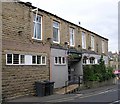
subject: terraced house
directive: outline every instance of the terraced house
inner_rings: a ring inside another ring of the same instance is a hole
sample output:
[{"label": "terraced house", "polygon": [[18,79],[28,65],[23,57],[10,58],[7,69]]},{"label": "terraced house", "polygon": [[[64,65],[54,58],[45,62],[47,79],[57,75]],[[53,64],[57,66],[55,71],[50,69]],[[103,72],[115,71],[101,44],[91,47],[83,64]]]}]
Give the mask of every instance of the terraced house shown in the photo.
[{"label": "terraced house", "polygon": [[29,95],[35,95],[35,90],[34,85],[36,80],[37,81],[49,80],[55,82],[55,88],[61,87],[65,86],[65,81],[73,82],[77,81],[77,77],[83,75],[82,65],[91,64],[98,64],[100,56],[104,54],[104,60],[107,65],[108,43],[108,39],[105,38],[93,32],[73,23],[63,19],[62,18],[41,9],[35,7],[30,3],[19,2],[15,2],[2,2],[2,15],[1,13],[2,19],[2,85],[3,89],[2,90],[4,99],[11,99],[17,97]]}]

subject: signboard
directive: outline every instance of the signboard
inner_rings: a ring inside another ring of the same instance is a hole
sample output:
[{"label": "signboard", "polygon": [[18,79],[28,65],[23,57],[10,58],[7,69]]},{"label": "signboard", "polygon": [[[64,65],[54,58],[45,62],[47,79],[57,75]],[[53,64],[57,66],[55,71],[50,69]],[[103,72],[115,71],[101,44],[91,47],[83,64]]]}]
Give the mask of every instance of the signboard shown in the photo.
[{"label": "signboard", "polygon": [[120,70],[114,70],[114,72],[112,73],[116,74],[120,74]]}]

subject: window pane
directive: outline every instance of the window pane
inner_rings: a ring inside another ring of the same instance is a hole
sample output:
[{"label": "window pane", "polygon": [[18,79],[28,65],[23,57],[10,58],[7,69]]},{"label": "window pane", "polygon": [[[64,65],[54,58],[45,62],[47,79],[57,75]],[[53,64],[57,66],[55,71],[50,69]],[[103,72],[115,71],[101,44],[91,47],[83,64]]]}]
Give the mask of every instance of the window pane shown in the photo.
[{"label": "window pane", "polygon": [[58,43],[58,29],[53,27],[53,41],[57,41]]},{"label": "window pane", "polygon": [[59,57],[59,64],[61,64],[61,57]]},{"label": "window pane", "polygon": [[36,26],[37,35],[37,39],[41,39],[41,24],[37,23]]},{"label": "window pane", "polygon": [[72,28],[70,28],[70,45],[74,45],[74,29]]},{"label": "window pane", "polygon": [[13,64],[19,64],[19,54],[13,54]]},{"label": "window pane", "polygon": [[32,56],[32,63],[35,64],[36,64],[36,56]]},{"label": "window pane", "polygon": [[57,64],[58,63],[57,58],[56,56],[55,58],[55,64]]},{"label": "window pane", "polygon": [[102,41],[102,53],[104,53],[105,52],[104,41]]},{"label": "window pane", "polygon": [[33,20],[34,26],[34,32],[33,37],[37,39],[41,39],[41,18],[42,17],[38,16],[35,21],[35,15],[34,17],[34,22]]},{"label": "window pane", "polygon": [[36,19],[36,15],[34,13],[34,21],[41,23],[41,17],[39,16],[38,15]]},{"label": "window pane", "polygon": [[32,37],[36,38],[37,31],[36,28],[36,23],[34,23],[34,36]]},{"label": "window pane", "polygon": [[41,56],[37,56],[37,64],[41,64]]},{"label": "window pane", "polygon": [[85,34],[86,33],[82,32],[82,48],[84,48],[85,50],[86,46],[86,39]]},{"label": "window pane", "polygon": [[20,55],[20,63],[23,64],[25,63],[25,56],[24,55]]},{"label": "window pane", "polygon": [[41,23],[41,17],[39,16],[37,16],[37,22]]},{"label": "window pane", "polygon": [[45,64],[45,56],[42,56],[42,64]]},{"label": "window pane", "polygon": [[65,57],[63,57],[62,60],[63,64],[65,64]]},{"label": "window pane", "polygon": [[94,36],[91,36],[91,49],[95,50],[94,49]]},{"label": "window pane", "polygon": [[36,15],[34,13],[33,19],[34,17],[34,21],[36,21]]},{"label": "window pane", "polygon": [[59,42],[59,38],[58,40],[59,36],[58,38],[59,32],[59,23],[54,21],[53,24],[53,41]]},{"label": "window pane", "polygon": [[53,27],[59,28],[59,23],[57,22],[53,22]]},{"label": "window pane", "polygon": [[12,64],[12,54],[7,54],[7,64]]}]

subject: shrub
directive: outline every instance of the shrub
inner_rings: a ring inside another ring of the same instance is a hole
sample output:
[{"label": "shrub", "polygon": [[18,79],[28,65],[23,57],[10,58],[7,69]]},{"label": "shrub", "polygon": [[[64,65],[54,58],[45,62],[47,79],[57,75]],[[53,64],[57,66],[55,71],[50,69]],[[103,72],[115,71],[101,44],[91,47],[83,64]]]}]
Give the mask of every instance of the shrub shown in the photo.
[{"label": "shrub", "polygon": [[83,66],[83,77],[84,81],[97,81],[101,82],[107,80],[108,80],[115,77],[115,75],[113,73],[113,68],[109,67],[106,67],[103,60],[103,56],[102,55],[100,61],[99,65],[87,65]]}]

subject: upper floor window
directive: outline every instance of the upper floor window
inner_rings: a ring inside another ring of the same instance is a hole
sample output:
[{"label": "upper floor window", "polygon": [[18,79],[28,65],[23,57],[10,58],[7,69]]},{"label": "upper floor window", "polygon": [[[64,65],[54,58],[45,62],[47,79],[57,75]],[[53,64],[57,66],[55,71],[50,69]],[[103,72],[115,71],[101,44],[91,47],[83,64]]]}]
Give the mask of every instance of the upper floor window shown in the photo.
[{"label": "upper floor window", "polygon": [[98,44],[96,44],[96,50],[98,53]]},{"label": "upper floor window", "polygon": [[34,15],[34,20],[33,21],[34,25],[34,29],[33,38],[38,40],[42,40],[42,17],[37,15],[38,16]]},{"label": "upper floor window", "polygon": [[58,43],[60,42],[60,38],[59,27],[59,23],[55,21],[53,23],[53,42]]},{"label": "upper floor window", "polygon": [[75,42],[74,33],[74,29],[72,28],[70,28],[69,32],[70,30],[70,46],[75,46]]},{"label": "upper floor window", "polygon": [[103,39],[102,42],[102,53],[105,53],[105,45]]},{"label": "upper floor window", "polygon": [[95,51],[94,50],[94,37],[95,36],[91,35],[91,50]]},{"label": "upper floor window", "polygon": [[86,36],[84,32],[82,32],[82,48],[85,49],[86,49]]}]

